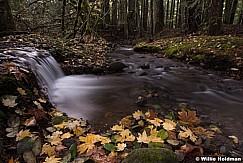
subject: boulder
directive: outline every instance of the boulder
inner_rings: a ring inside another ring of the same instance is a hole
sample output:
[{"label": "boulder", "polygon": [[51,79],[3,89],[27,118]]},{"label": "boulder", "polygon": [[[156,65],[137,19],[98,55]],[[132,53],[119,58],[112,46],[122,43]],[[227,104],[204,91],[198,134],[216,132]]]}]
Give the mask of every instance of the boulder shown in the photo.
[{"label": "boulder", "polygon": [[121,162],[124,163],[176,163],[180,162],[177,160],[176,154],[172,151],[168,149],[164,148],[141,148],[133,150],[130,154],[129,152],[128,156]]},{"label": "boulder", "polygon": [[121,62],[112,62],[109,66],[109,70],[112,72],[120,72],[127,66]]}]

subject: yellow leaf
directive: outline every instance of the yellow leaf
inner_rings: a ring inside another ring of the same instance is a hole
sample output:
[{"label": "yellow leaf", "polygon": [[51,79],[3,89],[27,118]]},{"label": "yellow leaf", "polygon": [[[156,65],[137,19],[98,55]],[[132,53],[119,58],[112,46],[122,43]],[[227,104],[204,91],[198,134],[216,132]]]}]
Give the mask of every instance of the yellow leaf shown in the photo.
[{"label": "yellow leaf", "polygon": [[50,145],[48,145],[47,143],[43,145],[41,154],[39,155],[47,154],[50,158],[50,156],[54,156],[56,154],[55,149],[55,147],[53,147]]},{"label": "yellow leaf", "polygon": [[25,131],[22,130],[17,134],[16,141],[18,141],[28,136],[29,137],[33,137],[33,135],[28,131],[30,130],[23,130]]},{"label": "yellow leaf", "polygon": [[23,123],[25,126],[35,126],[36,125],[36,121],[35,117],[32,117],[28,119]]},{"label": "yellow leaf", "polygon": [[60,163],[61,158],[55,158],[55,156],[50,156],[52,157],[47,157],[45,158],[45,162],[43,163]]},{"label": "yellow leaf", "polygon": [[89,135],[88,133],[86,137],[81,136],[79,137],[79,141],[84,142],[89,144],[93,144],[100,141],[100,136],[98,135],[93,134],[89,133]]},{"label": "yellow leaf", "polygon": [[46,100],[43,98],[39,98],[39,100],[38,98],[39,102],[44,103],[46,103]]},{"label": "yellow leaf", "polygon": [[154,118],[153,120],[148,119],[146,120],[152,124],[157,127],[161,125],[162,124],[160,123],[164,121],[158,118]]},{"label": "yellow leaf", "polygon": [[38,96],[38,92],[37,88],[34,88],[33,91],[36,96]]},{"label": "yellow leaf", "polygon": [[2,102],[4,106],[10,107],[14,107],[19,103],[15,103],[15,101],[17,98],[17,96],[14,96],[9,95],[5,96],[5,99],[2,99]]},{"label": "yellow leaf", "polygon": [[88,152],[94,148],[96,146],[94,144],[90,144],[84,143],[80,145],[77,147],[78,152],[81,154],[83,154],[87,149],[87,153]]},{"label": "yellow leaf", "polygon": [[176,123],[168,119],[165,119],[165,122],[163,124],[163,128],[168,131],[174,130],[176,126]]},{"label": "yellow leaf", "polygon": [[183,126],[179,127],[184,131],[180,131],[180,134],[179,132],[178,137],[181,139],[188,138],[188,137],[194,142],[196,142],[197,138],[197,136],[195,136],[191,130]]},{"label": "yellow leaf", "polygon": [[48,140],[51,144],[52,145],[58,145],[62,144],[60,136],[62,133],[61,131],[55,131],[57,132],[53,132],[52,135],[53,136],[47,136]]},{"label": "yellow leaf", "polygon": [[143,113],[139,110],[135,111],[133,114],[133,118],[136,118],[134,119],[139,120],[143,115]]},{"label": "yellow leaf", "polygon": [[71,132],[66,132],[68,133],[64,133],[61,137],[61,139],[69,138],[73,136],[74,135],[69,133]]},{"label": "yellow leaf", "polygon": [[74,129],[73,127],[73,131],[76,136],[79,136],[83,134],[84,132],[83,128],[79,127],[75,127]]},{"label": "yellow leaf", "polygon": [[135,138],[132,134],[130,130],[127,129],[125,130],[120,131],[120,135],[121,135],[123,139],[124,137],[124,141],[134,141],[135,139]]},{"label": "yellow leaf", "polygon": [[118,143],[116,147],[117,147],[117,151],[123,151],[126,147],[126,143]]},{"label": "yellow leaf", "polygon": [[235,136],[228,136],[231,140],[232,138],[232,141],[236,144],[240,143],[239,142],[238,138]]},{"label": "yellow leaf", "polygon": [[67,122],[63,122],[61,123],[53,126],[55,127],[55,128],[59,130],[62,129],[63,129],[68,126],[68,123]]},{"label": "yellow leaf", "polygon": [[122,131],[123,130],[123,126],[116,125],[112,127],[111,130],[114,131]]},{"label": "yellow leaf", "polygon": [[150,141],[147,135],[146,131],[145,132],[144,130],[142,134],[138,133],[138,137],[137,138],[138,142],[143,143],[144,143],[148,144]]},{"label": "yellow leaf", "polygon": [[23,96],[26,95],[25,89],[24,91],[22,88],[17,88],[17,90],[19,93],[19,94]]},{"label": "yellow leaf", "polygon": [[100,137],[101,144],[111,143],[109,142],[111,142],[110,138],[106,137]]}]

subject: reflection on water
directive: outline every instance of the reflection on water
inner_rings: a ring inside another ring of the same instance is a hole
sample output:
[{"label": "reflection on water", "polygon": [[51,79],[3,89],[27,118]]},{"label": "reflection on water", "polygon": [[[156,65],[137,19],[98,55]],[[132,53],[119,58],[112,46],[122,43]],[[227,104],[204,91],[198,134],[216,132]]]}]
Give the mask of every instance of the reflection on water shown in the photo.
[{"label": "reflection on water", "polygon": [[[91,121],[96,122],[113,123],[117,121],[123,116],[129,114],[138,108],[134,103],[135,98],[143,92],[146,87],[152,87],[158,92],[161,98],[161,103],[165,103],[171,105],[175,105],[180,102],[187,102],[198,108],[200,112],[205,113],[228,128],[232,133],[240,138],[243,133],[242,127],[243,121],[241,114],[243,113],[243,82],[229,79],[225,79],[190,66],[175,62],[159,57],[152,55],[135,53],[129,49],[129,56],[126,49],[121,49],[110,55],[130,66],[122,74],[103,76],[84,75],[76,76],[68,76],[58,79],[55,84],[55,90],[52,91],[52,100],[61,110],[74,117],[82,117]],[[141,69],[139,65],[150,64],[150,69]],[[138,75],[142,72],[147,72],[144,76]]]}]

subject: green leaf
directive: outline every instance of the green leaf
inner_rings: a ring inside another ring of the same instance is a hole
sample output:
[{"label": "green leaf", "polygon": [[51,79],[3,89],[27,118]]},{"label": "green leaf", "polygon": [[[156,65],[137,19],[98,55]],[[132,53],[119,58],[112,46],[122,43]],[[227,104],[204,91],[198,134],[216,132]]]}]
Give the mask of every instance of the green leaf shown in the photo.
[{"label": "green leaf", "polygon": [[37,156],[41,153],[42,149],[41,139],[38,137],[35,141],[35,142],[33,146],[32,150],[35,156]]},{"label": "green leaf", "polygon": [[27,137],[24,138],[19,141],[17,145],[17,153],[20,154],[21,154],[28,150],[32,149],[33,145],[34,145],[35,139],[27,136]]},{"label": "green leaf", "polygon": [[162,107],[158,104],[152,106],[156,109],[161,109]]},{"label": "green leaf", "polygon": [[158,132],[157,137],[159,137],[163,140],[165,140],[169,135],[167,131],[163,129],[162,129]]},{"label": "green leaf", "polygon": [[167,140],[168,143],[175,146],[179,145],[180,142],[177,140]]},{"label": "green leaf", "polygon": [[174,112],[171,112],[164,117],[171,120],[175,120],[175,117]]},{"label": "green leaf", "polygon": [[75,158],[77,155],[77,144],[75,143],[71,145],[69,149],[70,155],[71,153],[71,158]]},{"label": "green leaf", "polygon": [[62,159],[62,163],[69,163],[71,159],[71,153],[67,153],[69,154]]},{"label": "green leaf", "polygon": [[55,125],[59,124],[68,119],[66,118],[68,117],[62,116],[55,116],[57,117],[53,117],[52,120],[52,124]]},{"label": "green leaf", "polygon": [[110,151],[114,151],[116,148],[116,146],[115,145],[110,143],[107,143],[103,145],[106,150]]}]

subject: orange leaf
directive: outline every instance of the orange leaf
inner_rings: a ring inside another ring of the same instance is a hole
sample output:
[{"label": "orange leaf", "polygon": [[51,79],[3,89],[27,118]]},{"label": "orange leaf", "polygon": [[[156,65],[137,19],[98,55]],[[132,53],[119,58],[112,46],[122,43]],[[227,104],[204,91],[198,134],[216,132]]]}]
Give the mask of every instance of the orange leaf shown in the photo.
[{"label": "orange leaf", "polygon": [[183,109],[182,112],[179,112],[179,118],[182,123],[187,124],[194,124],[196,125],[200,123],[201,122],[199,118],[196,117],[196,111],[188,111],[188,112]]}]

